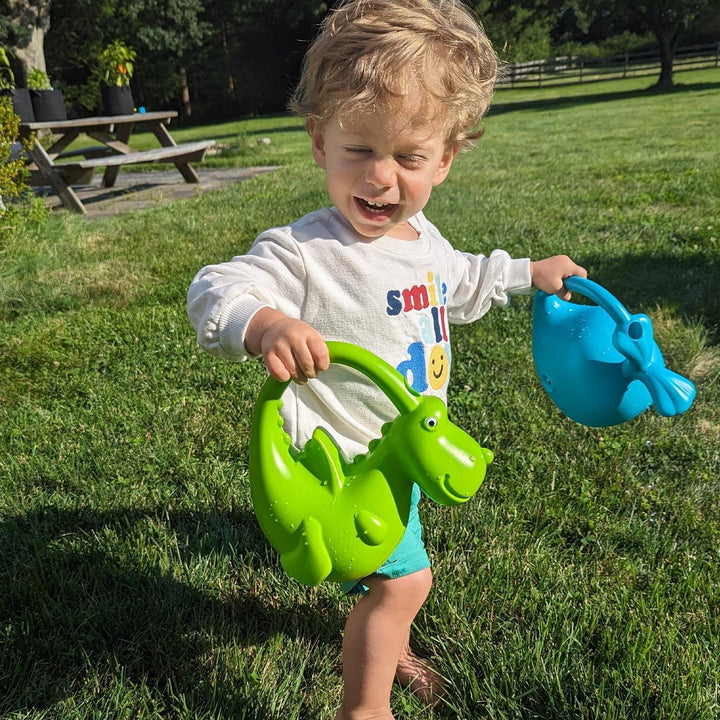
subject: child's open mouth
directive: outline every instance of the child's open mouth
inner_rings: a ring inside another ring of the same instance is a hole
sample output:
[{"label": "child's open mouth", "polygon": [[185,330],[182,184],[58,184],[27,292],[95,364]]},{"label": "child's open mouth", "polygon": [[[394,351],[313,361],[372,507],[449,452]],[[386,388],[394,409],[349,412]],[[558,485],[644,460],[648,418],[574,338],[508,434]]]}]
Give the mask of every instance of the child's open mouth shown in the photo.
[{"label": "child's open mouth", "polygon": [[360,208],[371,215],[388,215],[392,213],[398,205],[390,203],[381,203],[372,201],[357,197],[356,201]]}]

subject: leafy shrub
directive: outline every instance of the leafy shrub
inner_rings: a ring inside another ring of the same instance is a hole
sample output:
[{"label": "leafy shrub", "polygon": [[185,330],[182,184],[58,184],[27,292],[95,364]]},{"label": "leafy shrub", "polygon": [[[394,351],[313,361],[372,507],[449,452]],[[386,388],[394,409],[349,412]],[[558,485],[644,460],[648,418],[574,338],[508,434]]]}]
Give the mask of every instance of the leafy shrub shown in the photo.
[{"label": "leafy shrub", "polygon": [[587,62],[599,61],[614,56],[621,55],[625,53],[633,53],[656,49],[656,42],[651,34],[639,35],[626,31],[619,35],[612,36],[603,41],[586,43],[570,42],[559,45],[554,48],[554,54],[561,56],[572,56],[581,58]]},{"label": "leafy shrub", "polygon": [[11,89],[15,87],[15,79],[11,67],[8,53],[4,48],[0,47],[0,89]]},{"label": "leafy shrub", "polygon": [[36,90],[51,90],[52,86],[48,74],[44,71],[36,67],[32,67],[28,73],[27,80],[27,87]]},{"label": "leafy shrub", "polygon": [[[15,221],[22,216],[32,216],[36,218],[42,214],[42,203],[34,199],[27,184],[28,173],[24,160],[20,157],[13,157],[13,147],[18,137],[20,118],[14,113],[11,97],[0,97],[0,238],[13,229]],[[30,145],[36,140],[32,136],[24,145]]]}]

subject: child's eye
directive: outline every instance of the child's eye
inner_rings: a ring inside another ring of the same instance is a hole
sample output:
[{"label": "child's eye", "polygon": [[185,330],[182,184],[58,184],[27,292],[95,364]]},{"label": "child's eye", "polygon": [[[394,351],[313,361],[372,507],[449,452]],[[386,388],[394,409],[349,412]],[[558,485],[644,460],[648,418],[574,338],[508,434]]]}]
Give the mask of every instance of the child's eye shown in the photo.
[{"label": "child's eye", "polygon": [[355,154],[366,154],[370,152],[369,148],[358,146],[349,146],[345,148],[348,153]]},{"label": "child's eye", "polygon": [[404,155],[399,157],[400,162],[407,167],[417,167],[423,163],[423,158],[418,155]]}]

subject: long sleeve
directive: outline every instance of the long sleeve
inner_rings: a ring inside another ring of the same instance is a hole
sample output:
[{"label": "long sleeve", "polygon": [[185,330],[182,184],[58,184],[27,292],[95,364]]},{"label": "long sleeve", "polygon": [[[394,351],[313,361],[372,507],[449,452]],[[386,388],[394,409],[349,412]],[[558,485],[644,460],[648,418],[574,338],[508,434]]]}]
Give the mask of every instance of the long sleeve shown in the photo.
[{"label": "long sleeve", "polygon": [[503,307],[508,305],[511,294],[529,293],[531,288],[530,263],[529,258],[513,259],[504,250],[495,250],[488,256],[472,254],[454,250],[453,270],[454,286],[449,289],[447,311],[450,322],[458,324],[466,324],[478,319],[493,307]]},{"label": "long sleeve", "polygon": [[245,331],[255,313],[261,308],[267,306],[279,309],[289,315],[298,317],[305,298],[305,270],[303,260],[293,239],[281,229],[274,229],[260,236],[246,255],[236,257],[228,262],[205,267],[194,278],[188,291],[187,300],[188,317],[197,334],[197,342],[205,351],[233,360],[243,360],[249,355],[244,346]]}]

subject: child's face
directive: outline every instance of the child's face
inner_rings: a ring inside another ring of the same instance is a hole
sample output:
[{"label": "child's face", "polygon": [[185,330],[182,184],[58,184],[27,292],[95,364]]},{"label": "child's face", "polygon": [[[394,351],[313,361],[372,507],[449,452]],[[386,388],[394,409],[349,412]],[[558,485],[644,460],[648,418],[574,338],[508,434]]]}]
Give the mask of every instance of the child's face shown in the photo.
[{"label": "child's face", "polygon": [[446,150],[443,135],[435,126],[413,127],[402,112],[394,113],[387,112],[341,125],[334,119],[322,126],[313,123],[310,127],[314,157],[319,166],[325,170],[328,190],[332,202],[362,237],[373,239],[384,235],[411,240],[417,238],[417,232],[407,223],[408,219],[423,209],[428,201],[433,187],[441,183],[448,174],[455,152]]}]

